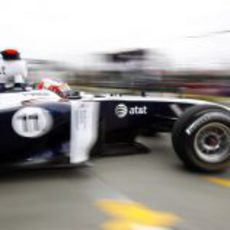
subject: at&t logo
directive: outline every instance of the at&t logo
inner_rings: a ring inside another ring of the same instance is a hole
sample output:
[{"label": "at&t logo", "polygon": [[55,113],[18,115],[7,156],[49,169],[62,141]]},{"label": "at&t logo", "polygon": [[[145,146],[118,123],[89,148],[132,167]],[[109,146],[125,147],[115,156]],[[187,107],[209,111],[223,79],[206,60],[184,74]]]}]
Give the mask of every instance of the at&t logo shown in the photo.
[{"label": "at&t logo", "polygon": [[126,105],[124,104],[121,104],[117,105],[115,109],[115,114],[118,116],[116,117],[123,118],[128,114],[128,109]]},{"label": "at&t logo", "polygon": [[145,106],[138,106],[128,107],[124,104],[118,104],[115,108],[115,115],[116,113],[117,117],[122,118],[126,117],[128,114],[131,115],[146,115],[147,113],[147,107]]}]

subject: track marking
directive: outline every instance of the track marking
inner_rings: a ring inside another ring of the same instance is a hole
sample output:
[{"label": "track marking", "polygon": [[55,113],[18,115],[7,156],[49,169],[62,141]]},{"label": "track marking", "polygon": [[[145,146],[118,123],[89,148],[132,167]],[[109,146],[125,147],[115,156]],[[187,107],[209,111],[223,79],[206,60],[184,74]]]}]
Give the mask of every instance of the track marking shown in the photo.
[{"label": "track marking", "polygon": [[211,177],[206,177],[206,179],[210,182],[220,185],[226,187],[230,187],[230,179],[223,178]]},{"label": "track marking", "polygon": [[141,204],[129,201],[107,200],[99,200],[96,205],[106,213],[110,215],[116,219],[107,222],[103,224],[102,229],[107,230],[165,230],[170,228],[164,228],[175,225],[181,219],[175,215],[170,213],[164,212],[160,212],[152,210],[146,207]]}]

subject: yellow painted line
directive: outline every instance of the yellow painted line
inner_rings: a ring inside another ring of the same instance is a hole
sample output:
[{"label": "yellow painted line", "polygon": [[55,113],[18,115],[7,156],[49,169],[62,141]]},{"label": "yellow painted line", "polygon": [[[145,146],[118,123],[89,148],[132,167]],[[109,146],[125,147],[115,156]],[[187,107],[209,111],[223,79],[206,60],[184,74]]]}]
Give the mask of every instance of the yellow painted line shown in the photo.
[{"label": "yellow painted line", "polygon": [[228,187],[230,187],[230,179],[223,178],[211,177],[206,177],[206,179],[210,182],[223,186]]},{"label": "yellow painted line", "polygon": [[[101,200],[97,202],[97,206],[103,210],[106,213],[110,215],[116,219],[107,222],[103,225],[103,229],[108,230],[125,230],[146,229],[157,229],[152,227],[154,226],[163,227],[172,226],[179,222],[180,218],[175,215],[170,213],[154,211],[138,203],[126,201],[108,200]],[[134,226],[139,226],[138,228]]]}]

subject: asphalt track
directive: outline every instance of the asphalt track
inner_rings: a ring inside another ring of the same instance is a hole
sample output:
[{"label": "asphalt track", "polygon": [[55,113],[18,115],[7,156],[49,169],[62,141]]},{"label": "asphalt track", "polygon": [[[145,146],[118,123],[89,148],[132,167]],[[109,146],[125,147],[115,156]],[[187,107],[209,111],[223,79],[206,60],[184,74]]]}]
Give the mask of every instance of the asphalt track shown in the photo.
[{"label": "asphalt track", "polygon": [[4,173],[0,174],[0,230],[92,230],[96,229],[117,230],[141,230],[166,229],[189,230],[230,230],[229,216],[230,212],[230,171],[221,174],[207,175],[189,172],[185,170],[173,152],[168,135],[162,134],[158,137],[138,138],[139,141],[149,146],[152,151],[148,154],[132,155],[95,159],[90,167],[74,169],[44,170]]}]

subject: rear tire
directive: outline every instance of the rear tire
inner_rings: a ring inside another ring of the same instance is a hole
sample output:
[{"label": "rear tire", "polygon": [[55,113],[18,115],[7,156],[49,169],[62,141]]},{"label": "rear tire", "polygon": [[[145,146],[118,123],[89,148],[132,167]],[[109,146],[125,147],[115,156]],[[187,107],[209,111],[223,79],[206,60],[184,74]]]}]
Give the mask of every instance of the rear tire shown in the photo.
[{"label": "rear tire", "polygon": [[179,157],[183,162],[187,168],[195,170],[210,172],[221,171],[227,169],[230,165],[230,112],[223,108],[218,106],[212,105],[199,105],[191,108],[184,112],[174,125],[172,132],[172,140],[173,146],[175,151]]}]

